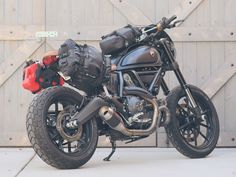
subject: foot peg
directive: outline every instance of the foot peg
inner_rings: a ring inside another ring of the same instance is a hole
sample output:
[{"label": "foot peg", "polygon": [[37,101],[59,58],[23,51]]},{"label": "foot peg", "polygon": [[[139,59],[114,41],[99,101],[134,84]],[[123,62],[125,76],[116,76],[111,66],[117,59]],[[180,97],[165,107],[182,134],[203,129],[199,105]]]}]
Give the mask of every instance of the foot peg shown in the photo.
[{"label": "foot peg", "polygon": [[106,161],[110,161],[110,159],[114,153],[116,149],[116,145],[115,141],[112,141],[111,139],[112,150],[110,154],[105,158],[102,160]]}]

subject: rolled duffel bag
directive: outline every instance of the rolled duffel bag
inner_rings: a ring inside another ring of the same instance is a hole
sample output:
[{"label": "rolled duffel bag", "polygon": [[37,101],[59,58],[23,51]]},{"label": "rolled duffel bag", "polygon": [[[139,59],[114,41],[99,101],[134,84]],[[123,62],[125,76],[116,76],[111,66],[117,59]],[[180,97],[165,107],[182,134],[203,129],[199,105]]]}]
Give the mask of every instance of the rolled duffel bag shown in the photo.
[{"label": "rolled duffel bag", "polygon": [[95,47],[84,44],[86,45],[79,45],[74,41],[70,39],[67,39],[61,46],[59,50],[59,60],[58,64],[60,72],[65,76],[69,76],[71,78],[69,84],[71,83],[74,86],[81,90],[85,91],[86,93],[90,93],[98,87],[104,80],[104,70],[105,68],[104,63],[101,52],[99,52]]},{"label": "rolled duffel bag", "polygon": [[139,28],[131,26],[132,25],[128,25],[115,31],[105,36],[103,36],[101,41],[100,42],[100,47],[104,55],[113,55],[121,51],[127,47],[135,43],[137,38],[138,37],[142,34]]}]

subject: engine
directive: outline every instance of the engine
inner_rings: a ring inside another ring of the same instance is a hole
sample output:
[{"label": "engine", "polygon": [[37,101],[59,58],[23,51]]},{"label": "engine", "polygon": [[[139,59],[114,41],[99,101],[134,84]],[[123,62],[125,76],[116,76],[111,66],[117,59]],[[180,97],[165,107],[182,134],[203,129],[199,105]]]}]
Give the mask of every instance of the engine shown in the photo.
[{"label": "engine", "polygon": [[129,127],[129,128],[136,129],[147,129],[150,125],[152,121],[152,111],[150,105],[148,105],[146,101],[138,97],[132,96],[128,96],[125,101],[124,104],[129,116],[126,118],[126,122]]},{"label": "engine", "polygon": [[[145,129],[149,127],[152,121],[152,117],[151,119],[153,113],[152,108],[146,101],[139,97],[135,96],[127,96],[124,102],[125,107],[128,114],[129,115],[127,119],[126,117],[126,122],[129,127],[129,128],[138,129]],[[135,86],[131,78],[128,74],[124,74],[124,79],[127,86]]]}]

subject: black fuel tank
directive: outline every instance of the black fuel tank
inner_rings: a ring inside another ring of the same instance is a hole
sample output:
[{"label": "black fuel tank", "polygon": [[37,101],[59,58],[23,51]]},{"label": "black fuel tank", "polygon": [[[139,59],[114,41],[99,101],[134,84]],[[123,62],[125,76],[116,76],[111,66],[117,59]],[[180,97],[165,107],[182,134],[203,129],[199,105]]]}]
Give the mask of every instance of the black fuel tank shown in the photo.
[{"label": "black fuel tank", "polygon": [[134,49],[129,52],[123,57],[119,61],[117,69],[119,70],[128,69],[133,69],[143,67],[161,66],[161,61],[159,53],[155,48],[148,46],[141,46],[139,47]]}]

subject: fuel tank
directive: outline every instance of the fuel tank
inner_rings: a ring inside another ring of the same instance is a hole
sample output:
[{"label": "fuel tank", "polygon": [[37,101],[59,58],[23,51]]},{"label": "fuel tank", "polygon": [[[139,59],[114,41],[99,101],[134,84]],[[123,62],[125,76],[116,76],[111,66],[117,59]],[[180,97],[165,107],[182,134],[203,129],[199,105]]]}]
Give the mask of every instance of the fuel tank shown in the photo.
[{"label": "fuel tank", "polygon": [[157,67],[161,66],[161,61],[159,52],[154,48],[149,46],[140,46],[136,48],[127,53],[127,54],[120,59],[117,65],[117,70],[136,69],[136,68],[147,67]]}]

